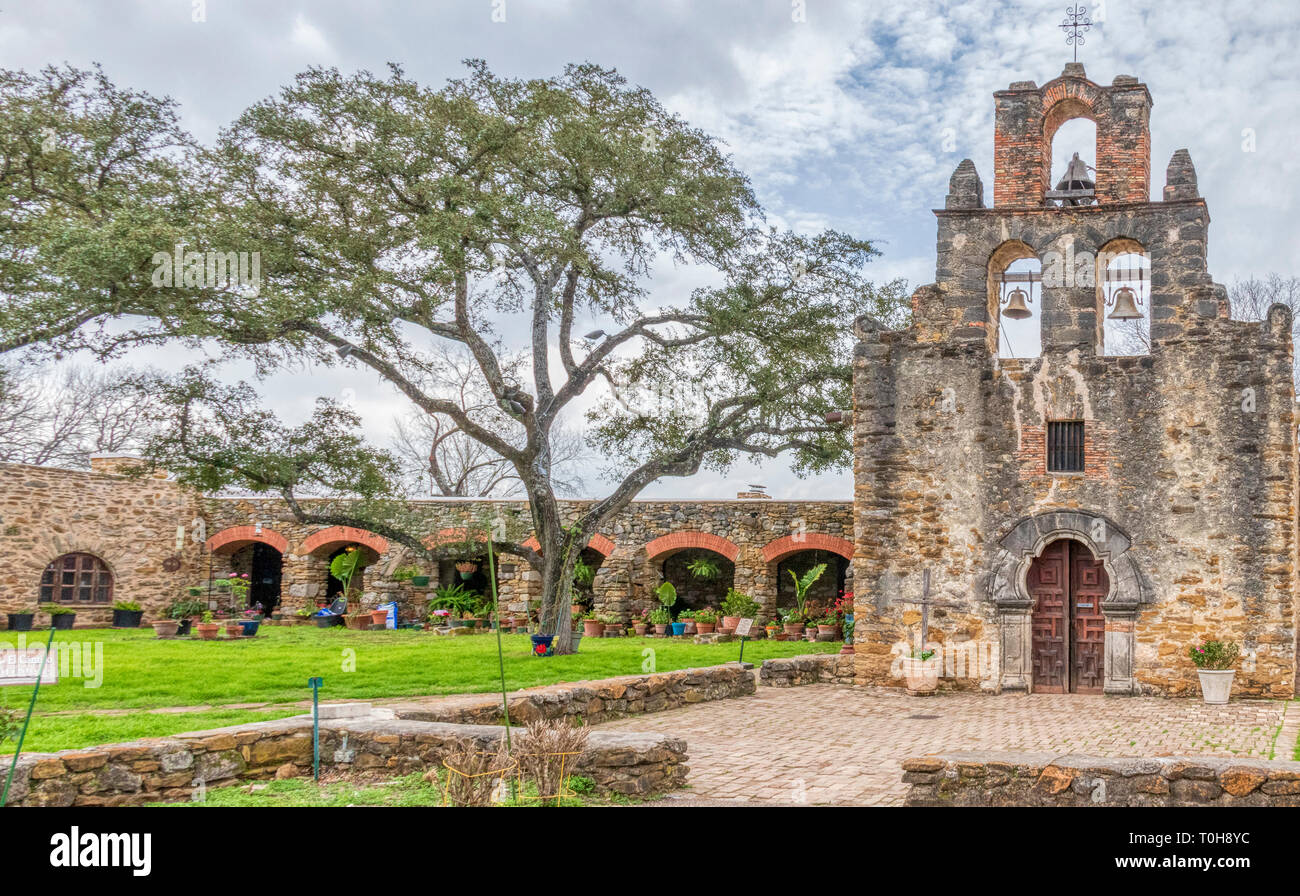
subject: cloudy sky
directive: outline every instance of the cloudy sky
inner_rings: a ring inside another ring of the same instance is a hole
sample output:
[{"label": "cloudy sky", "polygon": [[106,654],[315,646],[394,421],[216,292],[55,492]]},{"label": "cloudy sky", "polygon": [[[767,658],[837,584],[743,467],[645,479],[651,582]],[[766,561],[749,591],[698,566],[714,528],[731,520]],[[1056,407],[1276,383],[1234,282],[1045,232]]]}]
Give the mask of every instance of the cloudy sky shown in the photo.
[{"label": "cloudy sky", "polygon": [[[188,128],[202,141],[309,65],[380,71],[389,60],[402,63],[410,76],[432,85],[462,73],[461,59],[481,56],[497,73],[523,77],[556,74],[566,62],[589,60],[611,67],[652,90],[669,109],[724,140],[774,222],[809,232],[831,226],[876,241],[885,254],[876,262],[878,280],[902,275],[915,286],[933,280],[935,222],[930,210],[942,205],[949,175],[962,158],[973,158],[991,198],[993,92],[1017,80],[1050,81],[1071,57],[1060,28],[1065,2],[831,2],[827,0],[737,0],[733,2],[570,0],[460,0],[454,2],[237,2],[230,0],[47,2],[0,6],[0,66],[33,69],[52,62],[101,63],[116,82],[178,99]],[[1153,95],[1152,188],[1158,199],[1172,151],[1189,148],[1213,217],[1209,266],[1219,282],[1270,272],[1299,274],[1300,230],[1290,216],[1299,176],[1300,7],[1291,0],[1226,5],[1206,0],[1161,3],[1111,0],[1090,7],[1094,24],[1079,55],[1091,79],[1107,85],[1117,73],[1137,75]],[[741,463],[727,479],[710,474],[655,485],[646,496],[728,497],[747,482],[765,482],[776,497],[850,498],[849,474],[799,481],[777,461],[759,469]],[[268,396],[287,418],[307,413],[316,394],[340,394],[356,376],[338,371],[277,381]],[[364,388],[366,420],[380,437],[402,405],[396,397]],[[1085,127],[1062,135],[1081,144],[1053,149],[1058,169],[1074,148],[1091,161],[1091,139]]]}]

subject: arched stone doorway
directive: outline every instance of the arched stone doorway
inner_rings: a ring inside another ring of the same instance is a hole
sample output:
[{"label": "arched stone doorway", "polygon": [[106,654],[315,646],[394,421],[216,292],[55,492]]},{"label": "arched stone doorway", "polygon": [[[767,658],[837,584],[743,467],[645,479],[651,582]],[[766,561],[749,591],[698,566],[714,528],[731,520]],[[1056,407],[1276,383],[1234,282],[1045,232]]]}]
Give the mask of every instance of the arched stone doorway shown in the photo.
[{"label": "arched stone doorway", "polygon": [[1106,517],[1085,511],[1053,511],[1023,518],[999,540],[999,546],[988,581],[988,595],[997,608],[1000,665],[999,688],[1005,691],[1029,691],[1037,689],[1034,666],[1034,608],[1038,600],[1030,593],[1030,573],[1036,561],[1051,544],[1063,539],[1079,542],[1101,566],[1104,594],[1099,607],[1103,619],[1102,693],[1129,695],[1139,693],[1135,673],[1135,629],[1142,607],[1153,602],[1153,590],[1130,549],[1133,541],[1119,525]]},{"label": "arched stone doorway", "polygon": [[230,565],[232,572],[249,574],[248,606],[253,607],[260,604],[264,614],[268,615],[281,603],[281,584],[283,572],[283,554],[268,543],[254,542],[237,549],[230,557]]},{"label": "arched stone doorway", "polygon": [[793,607],[796,602],[796,589],[791,573],[800,578],[818,564],[825,564],[826,568],[809,590],[806,598],[807,604],[821,611],[829,611],[844,592],[849,560],[836,552],[820,550],[808,550],[791,554],[776,563],[776,582],[777,586],[776,607],[778,611]]},{"label": "arched stone doorway", "polygon": [[[673,584],[677,592],[677,600],[671,610],[675,619],[683,610],[699,610],[708,607],[719,609],[729,590],[734,586],[735,566],[733,562],[720,553],[704,548],[688,548],[664,557],[661,568],[662,579]],[[697,570],[706,567],[713,574],[703,575],[691,569],[693,565]]]},{"label": "arched stone doorway", "polygon": [[1104,654],[1106,621],[1101,607],[1109,591],[1109,581],[1102,564],[1082,542],[1064,537],[1048,544],[1031,563],[1027,575],[1027,589],[1032,600],[1032,663],[1034,692],[1101,694],[1104,686]]}]

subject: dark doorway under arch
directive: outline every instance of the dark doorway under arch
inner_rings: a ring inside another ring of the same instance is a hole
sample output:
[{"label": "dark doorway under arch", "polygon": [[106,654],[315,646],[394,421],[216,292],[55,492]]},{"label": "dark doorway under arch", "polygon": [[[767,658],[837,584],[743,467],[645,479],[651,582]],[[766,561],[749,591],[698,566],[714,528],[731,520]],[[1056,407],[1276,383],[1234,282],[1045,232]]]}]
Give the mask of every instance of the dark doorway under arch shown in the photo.
[{"label": "dark doorway under arch", "polygon": [[1105,617],[1101,609],[1109,589],[1109,580],[1103,565],[1083,543],[1068,537],[1050,542],[1029,566],[1026,583],[1033,602],[1032,621],[1032,649],[1033,691],[1045,693],[1102,694],[1105,682]]}]

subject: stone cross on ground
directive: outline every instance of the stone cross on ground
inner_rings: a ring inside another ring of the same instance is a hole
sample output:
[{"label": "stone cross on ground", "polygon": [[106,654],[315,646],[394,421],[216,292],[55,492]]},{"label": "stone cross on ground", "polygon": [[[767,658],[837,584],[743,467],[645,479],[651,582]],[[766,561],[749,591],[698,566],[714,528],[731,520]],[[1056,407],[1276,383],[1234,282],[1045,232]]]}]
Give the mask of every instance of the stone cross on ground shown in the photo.
[{"label": "stone cross on ground", "polygon": [[900,603],[920,605],[921,609],[921,621],[922,625],[921,636],[921,650],[924,651],[928,642],[928,616],[930,607],[947,608],[960,608],[960,604],[949,601],[937,601],[930,597],[930,569],[923,570],[922,589],[922,598],[915,600],[900,599]]}]

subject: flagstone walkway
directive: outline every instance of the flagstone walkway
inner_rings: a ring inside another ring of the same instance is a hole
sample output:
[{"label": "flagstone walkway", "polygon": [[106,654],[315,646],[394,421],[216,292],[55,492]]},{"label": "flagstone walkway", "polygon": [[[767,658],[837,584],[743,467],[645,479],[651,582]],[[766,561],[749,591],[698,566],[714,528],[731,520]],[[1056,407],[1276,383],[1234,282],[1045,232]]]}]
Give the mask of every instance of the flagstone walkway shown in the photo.
[{"label": "flagstone walkway", "polygon": [[932,752],[985,750],[1077,753],[1111,757],[1197,755],[1291,759],[1300,729],[1300,703],[1279,701],[1238,701],[1215,708],[1190,699],[1134,698],[1064,695],[966,695],[916,698],[825,684],[791,688],[762,687],[754,697],[718,701],[601,724],[600,729],[663,732],[683,737],[688,743],[691,788],[670,798],[693,802],[746,801],[774,804],[900,805],[905,792],[900,764],[903,759]]}]

